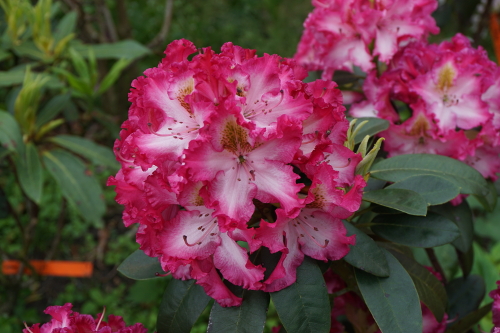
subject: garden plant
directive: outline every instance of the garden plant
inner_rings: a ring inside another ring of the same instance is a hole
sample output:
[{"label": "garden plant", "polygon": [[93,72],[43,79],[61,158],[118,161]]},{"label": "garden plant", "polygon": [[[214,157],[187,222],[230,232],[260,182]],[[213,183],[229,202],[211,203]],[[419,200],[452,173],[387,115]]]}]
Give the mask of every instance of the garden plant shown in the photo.
[{"label": "garden plant", "polygon": [[[379,0],[314,0],[290,9],[286,2],[266,1],[254,7],[248,2],[220,1],[226,6],[186,4],[174,1],[100,1],[0,0],[3,17],[0,56],[0,224],[3,230],[1,292],[6,298],[1,306],[0,330],[7,332],[42,333],[165,333],[202,332],[419,333],[500,332],[500,229],[497,202],[500,167],[500,66],[500,29],[495,1]],[[215,19],[228,15],[228,24],[217,27],[211,41],[209,29],[190,35],[190,13]],[[164,8],[154,34],[134,20],[155,4]],[[68,265],[70,261],[93,266],[94,273],[68,269],[62,273],[47,268]],[[252,29],[245,35],[236,27],[239,18]],[[259,37],[277,42],[252,45]]]}]

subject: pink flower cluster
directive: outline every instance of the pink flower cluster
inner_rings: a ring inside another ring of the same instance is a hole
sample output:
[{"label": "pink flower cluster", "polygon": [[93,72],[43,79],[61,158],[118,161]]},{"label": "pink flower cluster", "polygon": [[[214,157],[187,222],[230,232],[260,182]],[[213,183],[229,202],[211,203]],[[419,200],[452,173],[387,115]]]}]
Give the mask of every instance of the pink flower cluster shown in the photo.
[{"label": "pink flower cluster", "polygon": [[34,326],[24,328],[22,333],[80,333],[84,332],[107,333],[147,333],[147,329],[142,324],[138,323],[127,327],[121,316],[108,315],[108,322],[103,321],[103,314],[98,314],[95,319],[92,316],[72,311],[72,303],[67,303],[62,306],[50,306],[43,312],[53,317],[50,321],[44,324],[40,327],[39,323],[32,325]]},{"label": "pink flower cluster", "polygon": [[[296,270],[306,255],[321,260],[337,260],[346,255],[356,239],[347,236],[340,219],[348,217],[359,208],[365,180],[354,172],[362,157],[344,146],[349,125],[345,118],[341,95],[334,82],[320,81],[304,83],[307,72],[292,60],[273,55],[256,56],[255,51],[226,43],[219,54],[208,48],[198,50],[189,40],[180,40],[170,43],[165,52],[166,56],[158,66],[145,71],[145,76],[133,81],[129,99],[132,104],[115,147],[116,155],[122,166],[116,177],[111,177],[108,184],[116,185],[117,201],[126,207],[123,216],[126,226],[139,222],[137,240],[147,255],[160,258],[163,269],[179,279],[193,279],[223,306],[239,305],[242,301],[228,290],[221,278],[247,289],[273,291],[281,289],[295,282]],[[269,248],[272,253],[282,253],[277,267],[264,279],[264,266],[249,261],[249,254],[262,246]]]},{"label": "pink flower cluster", "polygon": [[438,5],[437,0],[313,0],[314,10],[308,17],[304,24],[305,30],[299,44],[297,53],[295,57],[300,64],[304,65],[310,70],[323,70],[323,78],[331,79],[333,71],[338,70],[352,71],[354,66],[358,66],[365,71],[371,70],[374,66],[373,58],[377,56],[380,61],[387,63],[397,51],[400,46],[412,40],[418,40],[424,38],[430,33],[438,33],[439,29],[431,15]]},{"label": "pink flower cluster", "polygon": [[[384,149],[392,156],[403,154],[420,153],[440,154],[460,160],[475,168],[486,178],[497,179],[496,172],[500,171],[500,101],[500,69],[496,64],[489,60],[483,48],[474,49],[465,36],[458,34],[450,41],[446,41],[437,45],[418,42],[408,45],[395,55],[385,72],[378,78],[375,72],[369,73],[363,87],[367,100],[354,105],[350,108],[350,114],[356,117],[380,117],[390,121],[390,128],[379,135],[386,138]],[[411,115],[403,116],[394,108],[394,101],[404,102],[411,110]]]},{"label": "pink flower cluster", "polygon": [[497,281],[497,289],[493,290],[489,293],[489,296],[493,299],[492,312],[492,319],[494,327],[492,330],[492,333],[500,333],[500,281]]}]

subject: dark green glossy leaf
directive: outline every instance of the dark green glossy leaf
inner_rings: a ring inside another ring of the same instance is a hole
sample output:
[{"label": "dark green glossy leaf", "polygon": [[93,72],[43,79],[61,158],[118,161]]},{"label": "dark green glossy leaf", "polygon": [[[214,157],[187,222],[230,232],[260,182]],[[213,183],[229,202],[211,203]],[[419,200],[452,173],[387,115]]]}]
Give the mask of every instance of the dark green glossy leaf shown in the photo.
[{"label": "dark green glossy leaf", "polygon": [[64,197],[70,202],[74,204],[83,218],[90,223],[99,226],[102,222],[101,218],[105,211],[105,206],[101,188],[96,179],[86,167],[80,159],[69,153],[62,150],[54,150],[44,152],[43,157],[44,164],[51,175],[57,182],[61,190]]},{"label": "dark green glossy leaf", "polygon": [[479,196],[484,196],[488,195],[489,191],[486,181],[478,171],[471,167],[457,160],[447,157],[439,155],[423,154],[413,154],[409,155],[401,155],[386,159],[379,162],[372,166],[370,173],[372,177],[392,182],[398,182],[412,176],[427,174],[439,176],[444,178],[452,182],[461,188],[461,193],[478,195]]},{"label": "dark green glossy leaf", "polygon": [[460,232],[460,236],[452,243],[456,248],[465,253],[469,251],[472,245],[474,233],[473,217],[472,212],[467,201],[464,200],[460,205],[454,206],[450,203],[442,205],[431,207],[432,211],[441,215],[445,217],[450,220],[456,224]]},{"label": "dark green glossy leaf", "polygon": [[209,320],[207,333],[262,333],[265,325],[267,309],[269,305],[269,294],[262,291],[244,290],[241,287],[231,286],[228,288],[239,297],[243,299],[241,306],[233,307],[221,307],[219,304],[215,303],[211,311]]},{"label": "dark green glossy leaf", "polygon": [[0,144],[5,148],[10,151],[14,151],[21,155],[24,151],[24,145],[21,132],[19,125],[13,116],[7,112],[0,110]]},{"label": "dark green glossy leaf", "polygon": [[70,150],[75,153],[80,155],[88,159],[94,163],[98,165],[102,165],[107,166],[114,169],[118,169],[119,165],[111,149],[107,147],[96,144],[91,141],[81,137],[66,135],[59,135],[50,139],[50,140],[60,146]]},{"label": "dark green glossy leaf", "polygon": [[40,204],[42,195],[43,179],[43,168],[36,148],[32,143],[28,143],[24,152],[24,154],[19,155],[16,159],[16,170],[20,184],[25,194],[36,203]]},{"label": "dark green glossy leaf", "polygon": [[424,197],[414,191],[403,189],[383,189],[366,192],[363,195],[363,200],[394,209],[398,210],[411,215],[425,216],[427,212],[427,203]]},{"label": "dark green glossy leaf", "polygon": [[460,267],[462,271],[464,276],[468,276],[471,272],[473,268],[474,262],[474,248],[472,245],[467,252],[463,252],[456,248],[455,249]]},{"label": "dark green glossy leaf", "polygon": [[446,291],[442,283],[431,273],[424,267],[414,260],[396,251],[391,252],[394,256],[400,262],[412,279],[418,293],[420,299],[432,312],[438,321],[441,322],[445,312],[447,303],[447,296]]},{"label": "dark green glossy leaf", "polygon": [[366,135],[372,136],[380,132],[385,130],[389,128],[389,123],[387,120],[378,118],[357,118],[357,127],[364,121],[368,121],[368,123],[364,124],[355,137],[355,144],[359,143],[363,140]]},{"label": "dark green glossy leaf", "polygon": [[487,183],[490,190],[489,194],[485,197],[479,196],[476,197],[483,207],[490,212],[492,212],[496,206],[498,195],[498,191],[494,183],[493,182],[488,180]]},{"label": "dark green glossy leaf", "polygon": [[124,40],[114,43],[104,43],[93,45],[75,45],[75,50],[79,52],[83,57],[88,57],[90,48],[97,59],[104,59],[102,58],[113,59],[111,58],[118,59],[122,58],[131,59],[135,59],[143,56],[152,52],[146,47],[134,40]]},{"label": "dark green glossy leaf", "polygon": [[402,180],[387,187],[386,189],[405,189],[414,191],[423,196],[426,200],[428,205],[436,205],[445,203],[455,198],[460,192],[460,187],[445,178],[433,175],[417,175]]},{"label": "dark green glossy leaf", "polygon": [[375,224],[371,228],[374,233],[386,239],[399,244],[410,246],[428,248],[443,245],[451,242],[457,238],[460,234],[458,228],[453,222],[438,214],[430,212],[427,216],[423,217],[418,216],[398,215],[379,215],[371,222]]},{"label": "dark green glossy leaf", "polygon": [[149,279],[158,278],[157,273],[164,274],[164,272],[162,269],[158,258],[153,258],[148,256],[141,250],[136,250],[121,263],[117,269],[120,273],[127,277],[131,279],[138,280],[145,280]]},{"label": "dark green glossy leaf", "polygon": [[279,317],[283,325],[288,332],[315,333],[328,333],[330,329],[330,320],[331,310],[325,282],[320,269],[312,259],[305,257],[302,265],[297,268],[297,279],[295,283],[288,287],[276,292],[271,293],[271,297],[277,311]]},{"label": "dark green glossy leaf", "polygon": [[422,316],[419,298],[414,284],[411,278],[402,265],[388,251],[384,250],[385,255],[390,268],[390,276],[386,278],[377,277],[361,270],[356,270],[356,277],[360,291],[368,307],[380,329],[384,333],[422,333]]},{"label": "dark green glossy leaf", "polygon": [[371,238],[363,232],[347,221],[343,221],[345,227],[347,228],[347,236],[356,235],[356,243],[354,246],[350,246],[350,251],[344,258],[344,260],[353,266],[367,272],[381,277],[385,277],[389,276],[389,268],[387,261],[383,252]]},{"label": "dark green glossy leaf", "polygon": [[64,94],[55,96],[44,106],[38,114],[36,118],[36,127],[38,128],[50,121],[55,117],[68,105],[71,98],[71,94],[67,93],[69,94]]},{"label": "dark green glossy leaf", "polygon": [[492,307],[492,303],[489,303],[478,309],[470,313],[460,320],[454,323],[450,328],[445,331],[445,333],[463,333],[467,332],[485,316],[490,312]]},{"label": "dark green glossy leaf", "polygon": [[449,306],[447,311],[449,318],[457,318],[458,321],[478,308],[485,294],[485,286],[483,278],[477,275],[470,275],[464,278],[462,277],[450,281],[446,286],[448,297]]},{"label": "dark green glossy leaf", "polygon": [[157,333],[189,333],[192,327],[211,299],[205,292],[202,287],[196,284],[194,280],[181,281],[183,280],[172,279],[169,283],[166,289],[160,305],[157,322]]}]

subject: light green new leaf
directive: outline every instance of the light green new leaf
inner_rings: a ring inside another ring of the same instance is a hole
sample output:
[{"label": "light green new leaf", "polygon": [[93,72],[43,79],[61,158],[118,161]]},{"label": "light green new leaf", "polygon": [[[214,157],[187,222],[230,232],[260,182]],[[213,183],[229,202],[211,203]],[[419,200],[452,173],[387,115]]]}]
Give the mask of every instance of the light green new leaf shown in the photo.
[{"label": "light green new leaf", "polygon": [[471,167],[457,160],[445,156],[428,154],[411,154],[409,155],[401,155],[386,159],[379,162],[372,166],[371,175],[376,178],[392,182],[398,182],[412,176],[427,174],[439,176],[453,182],[457,186],[461,188],[461,193],[468,194],[473,194],[479,196],[488,196],[489,190],[486,181],[478,171]]},{"label": "light green new leaf", "polygon": [[160,277],[155,273],[164,274],[164,273],[159,261],[159,258],[153,258],[148,256],[141,250],[136,250],[120,264],[118,268],[117,267],[118,272],[131,279],[138,280],[144,280],[151,279]]},{"label": "light green new leaf", "polygon": [[194,324],[209,302],[210,298],[205,292],[201,286],[196,284],[194,280],[181,281],[183,280],[172,279],[168,285],[163,296],[159,309],[156,327],[158,333],[189,333]]},{"label": "light green new leaf", "polygon": [[32,143],[28,143],[24,152],[15,159],[16,163],[16,170],[21,187],[27,196],[36,203],[40,204],[42,195],[43,179],[43,168],[36,148]]},{"label": "light green new leaf", "polygon": [[320,269],[313,259],[305,257],[303,263],[297,269],[297,278],[295,283],[279,291],[271,293],[271,297],[281,321],[287,332],[316,333],[328,333],[330,330],[330,322],[331,310],[325,283],[323,276]]},{"label": "light green new leaf", "polygon": [[386,189],[405,189],[414,191],[423,196],[426,200],[428,205],[439,205],[454,199],[460,192],[460,187],[445,178],[433,175],[428,175],[424,174],[410,177],[402,180],[387,187]]},{"label": "light green new leaf", "polygon": [[365,302],[373,316],[380,329],[384,333],[422,333],[422,315],[419,297],[414,284],[411,278],[402,265],[388,251],[384,250],[390,270],[390,276],[385,278],[378,277],[358,269],[355,270],[356,278],[360,290]]},{"label": "light green new leaf", "polygon": [[347,230],[347,236],[356,235],[356,244],[351,246],[348,254],[344,258],[344,260],[353,266],[367,272],[381,277],[385,277],[389,276],[389,267],[384,253],[370,237],[350,223],[346,221],[342,221]]},{"label": "light green new leaf", "polygon": [[63,196],[77,208],[81,216],[88,222],[98,226],[102,224],[102,216],[106,210],[101,188],[95,177],[91,174],[85,165],[80,159],[65,151],[61,150],[44,151],[43,158],[44,164],[51,175],[57,182],[62,192]]},{"label": "light green new leaf", "polygon": [[97,92],[99,95],[103,93],[109,89],[115,82],[119,77],[123,70],[130,64],[131,60],[129,59],[119,59],[112,67],[108,73],[104,78],[100,84]]},{"label": "light green new leaf", "polygon": [[427,212],[427,202],[425,198],[415,191],[404,189],[383,189],[379,190],[375,190],[363,193],[363,200],[394,209],[412,215],[425,216]]},{"label": "light green new leaf", "polygon": [[447,302],[447,296],[446,291],[442,283],[428,270],[416,261],[396,251],[391,251],[391,254],[400,262],[412,279],[418,293],[420,300],[431,310],[438,322],[441,322],[446,310]]},{"label": "light green new leaf", "polygon": [[97,144],[91,141],[81,137],[66,135],[60,135],[50,138],[50,141],[88,159],[95,164],[100,165],[107,166],[113,169],[119,169],[119,164],[116,160],[114,155],[111,149],[107,147]]},{"label": "light green new leaf", "polygon": [[415,247],[429,248],[446,244],[451,242],[458,238],[460,233],[456,224],[444,217],[438,214],[430,212],[427,216],[410,216],[402,214],[384,215],[377,216],[372,222],[373,224],[371,228],[374,233],[386,239],[399,244]]}]

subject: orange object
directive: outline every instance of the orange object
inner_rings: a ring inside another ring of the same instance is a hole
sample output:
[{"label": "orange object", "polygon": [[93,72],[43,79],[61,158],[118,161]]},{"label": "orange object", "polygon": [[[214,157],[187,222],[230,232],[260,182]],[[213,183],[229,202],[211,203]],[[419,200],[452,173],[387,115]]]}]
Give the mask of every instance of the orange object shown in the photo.
[{"label": "orange object", "polygon": [[490,20],[489,24],[490,32],[492,38],[495,54],[497,59],[497,63],[500,63],[500,26],[498,21],[499,17],[499,14],[495,13],[491,13],[490,16]]},{"label": "orange object", "polygon": [[[65,277],[90,277],[93,272],[93,266],[92,262],[61,261],[29,260],[30,264],[38,275],[45,275]],[[6,260],[2,262],[2,273],[6,275],[11,275],[18,274],[21,264],[18,260]],[[32,274],[30,267],[24,267],[24,274]]]}]

